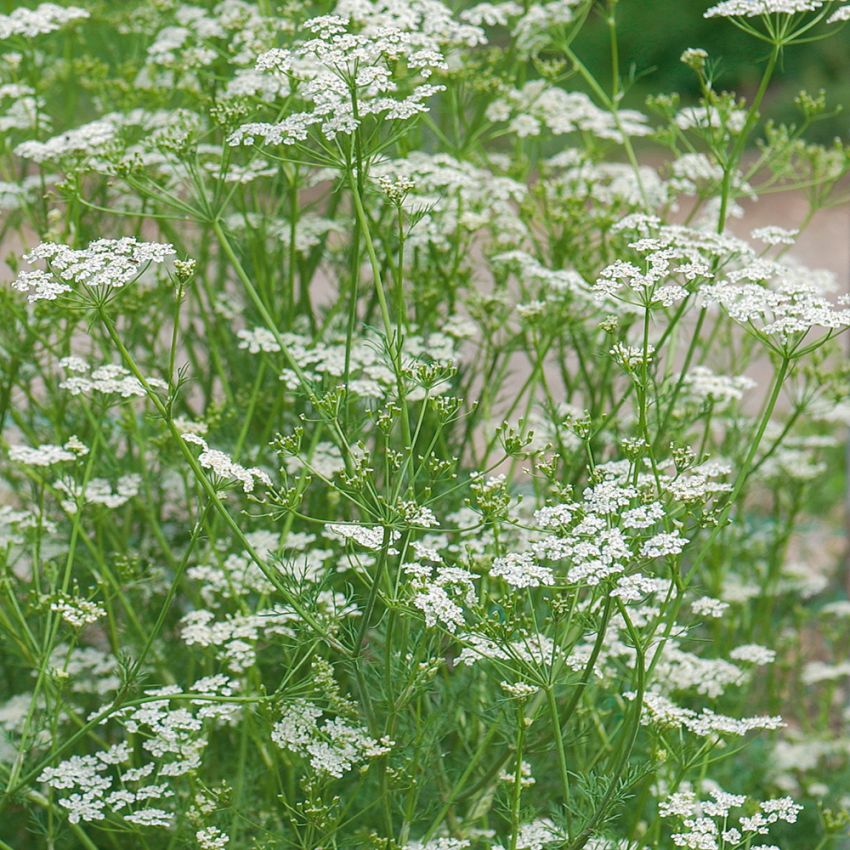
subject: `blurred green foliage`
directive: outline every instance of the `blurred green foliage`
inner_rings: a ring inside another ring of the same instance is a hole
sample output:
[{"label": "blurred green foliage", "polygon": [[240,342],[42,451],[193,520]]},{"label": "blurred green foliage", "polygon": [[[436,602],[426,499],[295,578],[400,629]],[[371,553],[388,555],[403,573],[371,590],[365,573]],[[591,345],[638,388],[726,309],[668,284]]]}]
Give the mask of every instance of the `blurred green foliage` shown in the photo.
[{"label": "blurred green foliage", "polygon": [[[703,13],[711,4],[710,0],[618,0],[616,14],[622,76],[635,75],[625,99],[625,106],[641,108],[649,94],[679,92],[684,102],[695,99],[700,95],[694,74],[678,60],[682,51],[690,47],[704,48],[717,65],[715,89],[732,90],[745,97],[750,96],[757,86],[762,67],[758,49],[768,50],[725,19],[704,19]],[[811,139],[824,142],[838,136],[846,139],[850,134],[850,110],[845,109],[850,100],[850,28],[846,25],[828,38],[786,51],[765,105],[765,113],[778,120],[793,122],[800,119],[792,100],[801,89],[815,94],[825,88],[832,111],[846,105],[838,114],[814,126]],[[610,80],[609,32],[603,13],[608,3],[600,0],[598,13],[591,16],[577,46],[578,52],[598,78]],[[822,26],[818,34],[834,29]]]}]

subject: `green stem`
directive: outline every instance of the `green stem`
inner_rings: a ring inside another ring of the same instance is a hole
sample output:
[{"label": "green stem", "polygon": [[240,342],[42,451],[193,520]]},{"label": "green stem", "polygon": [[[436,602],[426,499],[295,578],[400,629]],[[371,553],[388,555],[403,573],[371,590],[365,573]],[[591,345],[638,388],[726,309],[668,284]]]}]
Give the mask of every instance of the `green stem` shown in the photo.
[{"label": "green stem", "polygon": [[334,649],[344,655],[348,655],[348,650],[322,625],[317,621],[313,615],[289,589],[283,585],[277,572],[261,558],[236,522],[222,503],[215,488],[192,453],[171,419],[165,406],[150,386],[121,340],[110,318],[101,310],[100,317],[110,337],[130,370],[138,380],[161,417],[198,482],[209,498],[213,507],[237,540],[264,575],[281,594],[297,614]]}]

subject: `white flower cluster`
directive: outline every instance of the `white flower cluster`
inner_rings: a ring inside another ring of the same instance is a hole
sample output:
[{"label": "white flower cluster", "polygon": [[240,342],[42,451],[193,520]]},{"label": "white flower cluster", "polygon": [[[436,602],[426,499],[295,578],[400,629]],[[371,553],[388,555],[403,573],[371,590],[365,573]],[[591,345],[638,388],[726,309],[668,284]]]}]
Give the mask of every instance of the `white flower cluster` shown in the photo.
[{"label": "white flower cluster", "polygon": [[486,43],[486,37],[479,24],[463,12],[458,16],[460,20],[455,19],[451,8],[441,0],[337,0],[335,14],[348,18],[362,31],[372,35],[378,35],[388,28],[413,33],[422,33],[442,48],[454,48],[460,50],[465,47],[471,48]]},{"label": "white flower cluster", "polygon": [[[390,360],[385,354],[379,337],[368,331],[359,339],[353,341],[348,362],[349,370],[348,390],[351,394],[366,398],[383,399],[396,392],[396,383]],[[307,379],[319,385],[330,381],[332,386],[342,385],[345,376],[346,364],[345,340],[332,335],[324,340],[311,340],[301,334],[283,333],[281,337],[291,358],[296,361]],[[434,363],[455,364],[459,361],[458,340],[463,329],[459,322],[447,322],[444,331],[436,331],[426,334],[418,334],[413,331],[403,339],[402,362],[408,372],[419,363]],[[281,380],[293,391],[301,386],[294,372],[289,368],[281,370]],[[408,400],[418,400],[424,395],[424,389],[412,384],[406,393]],[[430,389],[431,396],[441,393],[441,384]]]},{"label": "white flower cluster", "polygon": [[489,105],[485,114],[488,120],[494,123],[508,123],[508,130],[521,138],[540,136],[545,131],[555,135],[563,135],[573,133],[586,133],[608,141],[622,142],[624,138],[646,136],[652,131],[644,115],[634,110],[618,110],[616,117],[609,111],[598,108],[584,92],[569,92],[538,79],[526,84],[520,89],[509,90]]},{"label": "white flower cluster", "polygon": [[732,470],[728,463],[720,461],[708,461],[700,465],[689,469],[684,473],[664,482],[665,489],[676,499],[684,503],[704,502],[722,493],[731,491],[732,487],[730,483],[716,480],[729,476]]},{"label": "white flower cluster", "polygon": [[[73,355],[60,360],[59,366],[71,374],[60,382],[59,386],[74,396],[95,393],[103,395],[116,395],[125,399],[133,397],[145,397],[146,391],[140,381],[122,366],[115,364],[107,364],[93,369],[81,358]],[[162,380],[150,377],[145,380],[152,388],[167,389],[167,384]]]},{"label": "white flower cluster", "polygon": [[38,780],[57,790],[75,792],[58,800],[60,806],[66,810],[70,823],[88,822],[104,820],[109,812],[118,813],[130,806],[131,810],[121,815],[124,821],[139,825],[167,827],[172,826],[174,815],[162,808],[146,805],[149,800],[162,801],[174,795],[167,783],[133,786],[151,772],[124,770],[119,788],[113,788],[113,778],[107,774],[108,768],[129,762],[131,753],[126,744],[118,744],[93,756],[75,756],[61,763],[58,767],[44,769]]},{"label": "white flower cluster", "polygon": [[668,185],[677,193],[692,195],[703,193],[713,194],[723,179],[723,169],[703,153],[685,153],[674,160],[670,167],[672,174]]},{"label": "white flower cluster", "polygon": [[493,3],[487,2],[479,3],[460,12],[459,18],[476,26],[507,26],[512,19],[517,18],[523,14],[523,8],[521,4],[508,0],[507,2]]},{"label": "white flower cluster", "polygon": [[[351,541],[364,548],[378,552],[382,547],[385,531],[382,526],[366,526],[352,523],[350,524],[329,524],[326,529],[328,533],[344,541]],[[389,537],[390,544],[401,536],[398,531],[392,530]]]},{"label": "white flower cluster", "polygon": [[[169,109],[152,110],[137,108],[124,112],[111,112],[83,125],[62,132],[43,141],[30,139],[15,147],[15,155],[38,163],[57,162],[67,171],[92,171],[104,174],[115,174],[119,163],[134,165],[143,164],[153,170],[157,170],[173,181],[179,174],[172,152],[204,128],[202,116],[184,109]],[[217,147],[200,147],[197,153],[205,158],[212,156],[218,159],[220,168],[221,150]],[[131,201],[130,195],[121,194],[121,201],[126,204]]]},{"label": "white flower cluster", "polygon": [[61,595],[50,603],[50,610],[59,614],[62,619],[75,629],[81,629],[96,622],[106,616],[106,610],[98,604],[84,598]]},{"label": "white flower cluster", "polygon": [[827,0],[725,0],[709,8],[705,13],[705,18],[720,17],[754,17],[775,14],[795,14],[819,10]]},{"label": "white flower cluster", "polygon": [[[716,263],[733,255],[751,252],[748,246],[733,237],[714,234],[679,225],[663,225],[655,217],[632,215],[613,226],[614,232],[637,231],[641,238],[628,243],[628,248],[637,255],[638,262],[618,260],[601,271],[594,288],[600,301],[606,298],[616,298],[641,306],[655,303],[667,308],[681,300],[688,294],[688,287],[714,276],[712,269]],[[618,293],[625,286],[635,294],[627,297]]]},{"label": "white flower cluster", "polygon": [[657,593],[664,592],[669,586],[669,582],[664,579],[648,577],[640,573],[634,573],[629,575],[621,576],[617,579],[615,587],[610,592],[611,597],[618,598],[624,602],[635,603],[642,602]]},{"label": "white flower cluster", "polygon": [[118,673],[119,668],[117,660],[111,652],[105,652],[91,646],[70,646],[58,644],[52,654],[50,660],[50,671],[53,676],[65,680],[67,686],[73,693],[97,695],[102,698],[107,698],[117,690],[120,684]]},{"label": "white flower cluster", "polygon": [[[230,672],[238,674],[250,669],[257,661],[256,645],[258,641],[281,636],[291,637],[295,635],[294,623],[299,619],[291,610],[275,609],[258,610],[255,614],[233,615],[217,620],[213,612],[201,609],[190,612],[181,621],[181,638],[187,646],[213,647],[216,657],[224,663]],[[272,586],[267,582],[269,592]]]},{"label": "white flower cluster", "polygon": [[107,152],[116,139],[118,127],[115,123],[106,119],[98,119],[74,129],[68,130],[45,141],[29,140],[22,143],[14,149],[17,156],[39,163],[64,159],[70,157],[85,160],[97,157]]},{"label": "white flower cluster", "polygon": [[536,188],[544,193],[551,203],[560,205],[583,204],[583,221],[587,221],[587,216],[609,228],[611,219],[621,220],[633,214],[656,208],[670,199],[671,188],[653,167],[642,165],[635,169],[627,163],[605,161],[599,162],[578,148],[568,148],[545,161],[545,173]]},{"label": "white flower cluster", "polygon": [[850,677],[850,662],[844,662],[835,664],[831,664],[823,661],[810,661],[805,664],[800,677],[801,682],[806,685],[812,685],[825,682],[833,682],[846,677]]},{"label": "white flower cluster", "polygon": [[554,578],[551,569],[536,562],[531,554],[527,553],[519,554],[511,553],[506,556],[495,559],[490,570],[490,576],[501,578],[513,588],[527,588],[554,584]]},{"label": "white flower cluster", "polygon": [[[269,597],[276,587],[246,552],[228,554],[225,558],[219,552],[209,553],[209,560],[189,568],[186,575],[197,585],[199,595],[207,607],[199,607],[186,614],[180,622],[180,636],[187,646],[207,648],[231,673],[242,673],[257,663],[258,651],[282,637],[292,638],[296,635],[300,617],[284,604],[266,608],[264,604],[234,614],[230,607],[234,604],[242,608],[248,599]],[[303,595],[308,595],[318,618],[336,628],[347,619],[361,616],[361,611],[344,594],[322,585],[339,560],[339,553],[333,548],[324,549],[311,545],[316,540],[313,535],[292,532],[286,537],[285,554],[279,553],[279,534],[257,530],[246,535],[256,554],[279,571],[281,578],[293,583]]]},{"label": "white flower cluster", "polygon": [[190,4],[178,4],[174,9],[173,23],[165,26],[157,32],[147,51],[147,61],[136,80],[136,84],[151,89],[164,86],[178,86],[193,91],[199,91],[198,70],[213,66],[216,61],[225,58],[238,70],[252,62],[258,53],[273,44],[275,35],[284,25],[281,18],[262,15],[256,5],[242,0],[223,0],[210,9]]},{"label": "white flower cluster", "polygon": [[[270,247],[284,246],[288,248],[292,240],[294,229],[294,248],[297,253],[306,254],[319,245],[327,234],[343,232],[341,223],[302,209],[294,225],[290,219],[257,214],[253,212],[230,214],[225,219],[229,231],[236,233],[247,231],[254,235],[256,231],[265,233]],[[254,161],[250,166],[246,166],[247,171],[239,171],[236,166],[231,165],[225,180],[228,181],[240,179],[244,182],[277,173],[275,169],[270,169],[269,175],[263,175],[260,169],[260,161]],[[220,163],[211,163],[217,173],[221,167]]]},{"label": "white flower cluster", "polygon": [[352,32],[349,20],[337,14],[312,19],[303,26],[315,36],[299,43],[292,49],[277,48],[261,55],[257,61],[258,70],[290,79],[295,83],[299,97],[313,105],[309,111],[294,112],[278,123],[249,123],[238,128],[229,138],[230,145],[253,144],[259,139],[267,145],[290,144],[306,141],[311,127],[318,125],[326,138],[332,140],[339,134],[352,134],[367,116],[379,116],[384,120],[406,119],[426,110],[425,101],[445,87],[416,81],[410,93],[402,97],[392,97],[399,87],[390,65],[402,59],[411,73],[425,80],[435,71],[448,69],[437,41],[423,32],[384,27],[372,32]]},{"label": "white flower cluster", "polygon": [[[567,583],[594,586],[611,577],[624,573],[628,566],[647,559],[674,557],[680,553],[687,541],[677,530],[653,533],[653,527],[665,517],[665,510],[659,502],[637,505],[638,491],[610,476],[585,490],[581,501],[544,508],[535,513],[535,520],[540,528],[552,532],[532,541],[531,552],[536,559],[565,562],[564,578]],[[632,586],[622,585],[620,593],[629,598],[641,590],[640,582]]]},{"label": "white flower cluster", "polygon": [[552,34],[560,31],[564,25],[568,24],[574,20],[576,7],[580,6],[581,0],[550,0],[549,2],[529,4],[524,4],[525,13],[515,24],[512,31],[518,52],[525,58],[535,55],[549,44],[552,38]]},{"label": "white flower cluster", "polygon": [[515,682],[501,681],[500,688],[506,693],[513,697],[520,699],[526,699],[534,695],[539,691],[539,687],[520,681]]},{"label": "white flower cluster", "polygon": [[751,233],[751,237],[755,240],[760,241],[769,246],[785,245],[787,246],[794,245],[799,234],[799,230],[791,230],[776,226],[767,226],[755,229]]},{"label": "white flower cluster", "polygon": [[[674,818],[681,820],[684,830],[671,836],[675,845],[693,850],[719,850],[723,847],[735,847],[745,844],[753,850],[760,850],[751,844],[755,836],[767,834],[771,825],[781,822],[794,823],[803,807],[786,797],[759,802],[757,810],[752,816],[740,815],[733,817],[732,810],[741,809],[748,802],[746,796],[729,794],[710,782],[709,800],[699,800],[692,789],[678,791],[659,804],[659,815],[663,818]],[[761,845],[761,850],[769,850]]]},{"label": "white flower cluster", "polygon": [[465,236],[475,233],[479,238],[488,235],[500,246],[517,246],[527,234],[516,213],[517,205],[528,195],[528,189],[522,183],[443,153],[431,154],[414,150],[405,158],[377,164],[371,171],[376,179],[386,178],[394,182],[407,181],[415,186],[405,197],[403,204],[406,210],[417,216],[418,222],[408,238],[408,245],[443,251],[453,250],[453,235],[461,233]]},{"label": "white flower cluster", "polygon": [[385,737],[379,740],[372,738],[365,729],[349,724],[340,718],[326,719],[320,725],[319,720],[324,712],[320,708],[306,700],[297,700],[284,710],[280,719],[272,729],[271,738],[279,747],[307,758],[314,771],[339,778],[359,764],[389,753],[394,742]]},{"label": "white flower cluster", "polygon": [[694,600],[691,604],[691,610],[695,615],[717,619],[721,618],[725,612],[729,607],[729,603],[723,601],[712,597],[704,596]]},{"label": "white flower cluster", "polygon": [[60,799],[58,803],[69,812],[70,823],[105,819],[104,810],[109,802],[106,793],[111,787],[112,779],[105,775],[110,766],[127,760],[131,754],[126,744],[119,744],[95,756],[74,756],[62,762],[56,768],[46,768],[38,777],[39,782],[45,783],[55,790],[76,790],[66,799]]},{"label": "white flower cluster", "polygon": [[236,725],[240,719],[241,707],[239,703],[225,700],[238,691],[237,681],[222,673],[196,680],[187,691],[198,696],[190,701],[183,699],[171,701],[171,697],[184,693],[176,684],[148,691],[144,694],[155,699],[141,705],[123,709],[117,715],[127,732],[144,737],[142,747],[158,761],[173,756],[172,760],[149,765],[141,769],[149,771],[156,767],[160,776],[182,776],[197,768],[204,749],[208,742],[204,728],[205,720],[217,725]]},{"label": "white flower cluster", "polygon": [[[520,778],[520,785],[523,787],[530,787],[536,784],[536,780],[533,776],[532,772],[532,768],[529,762],[524,760],[519,764]],[[499,780],[507,784],[514,784],[516,781],[516,767],[512,764],[508,769],[501,771],[499,775]]]},{"label": "white flower cluster", "polygon": [[[459,638],[464,647],[457,658],[458,663],[469,667],[486,658],[505,662],[509,661],[521,666],[526,673],[531,672],[538,677],[542,671],[548,672],[563,661],[575,672],[582,667],[584,662],[565,657],[562,651],[551,638],[541,633],[526,633],[508,643],[498,642],[477,634],[461,634]],[[508,692],[513,691],[512,695],[526,697],[532,694],[526,682],[518,683],[507,683]],[[500,685],[505,690],[505,682]]]},{"label": "white flower cluster", "polygon": [[209,826],[196,831],[195,837],[198,844],[199,850],[223,850],[230,843],[230,837],[215,826]]},{"label": "white flower cluster", "polygon": [[[541,818],[520,825],[515,844],[517,850],[541,850],[546,846],[557,842],[563,844],[564,838],[562,831],[558,829],[553,821],[548,818]],[[504,850],[503,846],[495,843],[491,850]]]},{"label": "white flower cluster", "polygon": [[184,433],[181,438],[186,442],[200,446],[202,450],[197,460],[203,468],[211,470],[219,479],[238,482],[245,493],[252,493],[257,481],[269,487],[273,484],[271,479],[265,471],[257,467],[246,468],[237,463],[228,455],[220,450],[210,449],[205,440],[196,434]]},{"label": "white flower cluster", "polygon": [[729,376],[716,374],[710,368],[701,365],[692,367],[684,377],[682,384],[685,395],[698,401],[709,401],[718,409],[722,409],[735,401],[741,400],[747,392],[754,389],[757,385],[755,381],[746,376]]},{"label": "white flower cluster", "polygon": [[60,479],[55,485],[57,490],[66,494],[68,498],[63,501],[63,508],[69,513],[75,512],[79,505],[88,504],[100,505],[113,510],[122,506],[139,493],[141,487],[142,479],[140,475],[133,473],[118,477],[114,488],[109,480],[101,478],[94,478],[83,484],[79,484],[69,479]]},{"label": "white flower cluster", "polygon": [[429,507],[420,505],[411,500],[406,500],[401,502],[397,505],[397,509],[404,522],[413,527],[422,529],[435,527],[440,524],[434,513]]},{"label": "white flower cluster", "polygon": [[734,648],[730,651],[729,656],[733,661],[740,661],[753,664],[758,666],[762,666],[773,663],[776,658],[776,651],[758,644],[745,644]]},{"label": "white flower cluster", "polygon": [[173,247],[167,244],[138,242],[134,237],[125,237],[117,240],[103,239],[92,242],[84,249],[73,249],[65,245],[49,242],[41,244],[23,257],[28,264],[44,261],[48,269],[21,273],[13,284],[16,289],[27,294],[30,302],[41,300],[53,300],[60,294],[72,291],[72,286],[100,289],[118,289],[138,279],[151,264],[160,264],[175,254]]},{"label": "white flower cluster", "polygon": [[[695,105],[683,108],[675,117],[676,126],[683,131],[692,130],[707,131],[720,130],[733,135],[739,134],[745,127],[748,113],[743,109],[733,108],[719,108],[714,105]],[[742,184],[738,183],[739,189]]]},{"label": "white flower cluster", "polygon": [[432,566],[416,562],[403,564],[402,570],[411,580],[411,589],[413,593],[413,605],[424,614],[426,626],[433,629],[438,623],[451,632],[465,625],[463,605],[470,606],[475,604],[477,597],[474,581],[477,577],[472,573],[460,567],[438,565]]},{"label": "white flower cluster", "polygon": [[88,449],[75,437],[71,437],[64,445],[43,444],[37,447],[32,447],[21,445],[10,445],[9,450],[10,460],[27,466],[46,467],[57,463],[74,461],[88,453]]},{"label": "white flower cluster", "polygon": [[[837,331],[850,327],[850,309],[837,307],[824,296],[820,285],[777,264],[761,264],[748,266],[716,284],[702,288],[701,293],[706,304],[718,304],[736,321],[764,337],[774,337],[780,345],[794,344],[814,328]],[[763,282],[746,282],[749,277]]]},{"label": "white flower cluster", "polygon": [[[837,444],[832,440],[824,441],[814,436],[806,437],[791,436],[785,439],[780,447],[770,456],[766,458],[758,473],[760,477],[766,480],[797,481],[803,482],[817,480],[826,472],[828,467],[823,456],[823,450]],[[775,439],[775,429],[769,428],[765,430],[769,438]]]},{"label": "white flower cluster", "polygon": [[724,659],[702,657],[682,649],[678,641],[670,639],[666,644],[656,668],[656,682],[669,690],[683,691],[692,690],[699,694],[715,698],[721,695],[732,685],[741,685],[748,679],[747,671]]},{"label": "white flower cluster", "polygon": [[[763,716],[735,718],[719,714],[705,707],[699,712],[678,705],[660,693],[650,692],[644,695],[641,721],[643,725],[654,725],[663,728],[674,728],[681,727],[700,737],[742,736],[753,730],[777,730],[785,725],[780,716]],[[630,699],[634,699],[634,693],[630,692],[624,695]]]},{"label": "white flower cluster", "polygon": [[630,345],[618,342],[613,345],[609,353],[615,362],[628,372],[633,372],[639,369],[644,365],[651,364],[655,356],[655,345],[649,344],[645,350],[639,346]]},{"label": "white flower cluster", "polygon": [[[15,210],[23,208],[34,201],[41,189],[41,182],[40,175],[28,175],[21,180],[13,183],[0,181],[0,210]],[[46,184],[52,181],[48,174],[44,179]]]},{"label": "white flower cluster", "polygon": [[651,538],[643,543],[641,547],[640,554],[646,558],[661,558],[673,556],[680,554],[689,540],[681,536],[677,529],[672,532],[663,532],[655,535]]},{"label": "white flower cluster", "polygon": [[[199,583],[201,596],[208,605],[215,606],[228,599],[238,600],[250,594],[267,595],[274,591],[274,586],[247,552],[230,553],[225,557],[217,555],[206,562],[188,568],[187,575]],[[286,540],[291,560],[277,563],[279,571],[292,575],[305,582],[319,582],[324,574],[326,561],[338,557],[334,550],[315,547],[306,548],[315,538],[311,535],[291,533]],[[272,533],[257,531],[246,535],[256,554],[268,561],[277,559],[276,551],[279,545],[278,537]],[[295,552],[303,546],[305,550],[298,559]]]},{"label": "white flower cluster", "polygon": [[10,505],[0,505],[0,545],[4,546],[19,545],[23,542],[23,534],[27,529],[38,526],[39,520],[35,512],[28,510],[14,510]]},{"label": "white flower cluster", "polygon": [[[539,288],[535,294],[538,302],[544,310],[549,302],[556,302],[566,296],[575,296],[588,303],[592,297],[591,289],[579,273],[574,270],[559,269],[555,270],[548,268],[524,251],[514,250],[495,255],[490,259],[494,266],[506,268],[514,272],[526,287],[535,283]],[[518,310],[524,309],[518,306]]]},{"label": "white flower cluster", "polygon": [[[0,132],[4,133],[13,130],[31,130],[39,126],[40,117],[45,111],[44,99],[36,94],[33,87],[20,83],[0,85],[0,102],[6,110],[0,117]],[[44,117],[45,122],[50,120]]]},{"label": "white flower cluster", "polygon": [[34,9],[24,8],[18,8],[8,15],[0,15],[0,40],[5,40],[16,36],[30,38],[53,32],[73,22],[89,18],[89,12],[81,8],[73,6],[63,6],[53,3],[42,3]]},{"label": "white flower cluster", "polygon": [[256,354],[261,352],[268,353],[275,353],[281,350],[280,346],[272,332],[265,328],[259,327],[251,329],[242,329],[238,331],[237,336],[240,340],[238,348],[246,349],[252,354]]}]

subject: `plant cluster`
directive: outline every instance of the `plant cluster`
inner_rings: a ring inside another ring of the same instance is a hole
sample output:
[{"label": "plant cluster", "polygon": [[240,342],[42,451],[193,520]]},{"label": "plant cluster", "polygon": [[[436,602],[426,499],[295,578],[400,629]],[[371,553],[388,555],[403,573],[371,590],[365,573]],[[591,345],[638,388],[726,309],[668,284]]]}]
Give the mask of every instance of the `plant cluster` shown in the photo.
[{"label": "plant cluster", "polygon": [[[764,105],[774,71],[796,45],[831,36],[850,18],[850,4],[833,0],[727,0],[694,12],[750,35],[762,82],[748,98],[716,88],[717,58],[688,45],[681,57],[703,92],[698,105],[659,92],[641,113],[621,105],[633,79],[618,48],[617,5],[638,0],[389,0],[77,2],[20,7],[0,17],[0,229],[9,268],[0,311],[0,848],[400,850],[836,850],[847,846],[850,817],[850,602],[840,580],[841,441],[850,422],[849,372],[840,334],[850,326],[850,301],[831,272],[803,267],[793,253],[800,232],[819,210],[845,203],[850,145],[815,146],[806,131],[831,112],[824,94],[800,93],[797,124],[771,122]],[[798,229],[743,227],[744,205],[793,190],[809,205]],[[582,60],[582,26],[599,13],[610,30],[610,80],[597,80]]]}]

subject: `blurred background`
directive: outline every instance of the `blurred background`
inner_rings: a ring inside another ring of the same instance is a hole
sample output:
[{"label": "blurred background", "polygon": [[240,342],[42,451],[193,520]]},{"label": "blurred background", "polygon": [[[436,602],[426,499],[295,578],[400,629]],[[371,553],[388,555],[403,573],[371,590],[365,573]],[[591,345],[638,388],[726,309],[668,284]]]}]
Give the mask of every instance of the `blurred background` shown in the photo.
[{"label": "blurred background", "polygon": [[[763,65],[758,60],[758,43],[726,19],[704,19],[703,13],[715,0],[619,0],[617,12],[622,74],[634,73],[635,79],[626,96],[625,106],[641,108],[650,94],[679,92],[684,102],[699,97],[694,74],[678,60],[682,51],[690,47],[704,48],[719,65],[715,88],[733,90],[746,97],[756,89]],[[778,120],[793,122],[800,119],[792,100],[802,88],[813,94],[825,88],[831,108],[845,107],[837,115],[814,126],[810,135],[811,141],[828,142],[838,136],[847,141],[850,134],[850,28],[845,24],[839,32],[824,40],[794,47],[786,52],[765,105],[765,113]],[[609,64],[608,29],[601,14],[592,14],[577,46],[579,53],[600,79],[610,80]],[[599,2],[600,11],[607,6]]]}]

